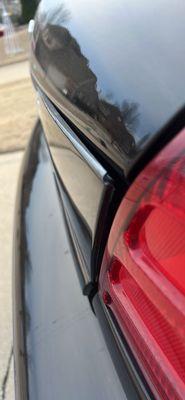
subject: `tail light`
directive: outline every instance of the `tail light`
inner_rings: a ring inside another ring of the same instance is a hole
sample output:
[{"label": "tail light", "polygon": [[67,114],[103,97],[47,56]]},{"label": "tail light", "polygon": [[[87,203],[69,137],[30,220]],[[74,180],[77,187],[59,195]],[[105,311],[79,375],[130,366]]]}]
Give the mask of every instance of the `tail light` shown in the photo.
[{"label": "tail light", "polygon": [[185,400],[185,395],[185,129],[153,159],[137,178],[128,191],[119,208],[112,227],[105,252],[101,269],[99,289],[104,302],[114,315],[135,356],[140,367],[156,399],[169,400]]}]

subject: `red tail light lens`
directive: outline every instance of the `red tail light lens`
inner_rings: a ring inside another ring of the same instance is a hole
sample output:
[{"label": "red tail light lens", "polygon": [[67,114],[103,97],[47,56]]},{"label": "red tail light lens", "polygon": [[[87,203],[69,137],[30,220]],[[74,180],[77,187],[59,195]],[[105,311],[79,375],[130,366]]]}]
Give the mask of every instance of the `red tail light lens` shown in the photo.
[{"label": "red tail light lens", "polygon": [[129,189],[120,206],[113,224],[104,256],[100,277],[100,292],[106,305],[110,308],[117,320],[156,398],[166,400],[185,400],[185,394],[185,129],[142,171]]}]

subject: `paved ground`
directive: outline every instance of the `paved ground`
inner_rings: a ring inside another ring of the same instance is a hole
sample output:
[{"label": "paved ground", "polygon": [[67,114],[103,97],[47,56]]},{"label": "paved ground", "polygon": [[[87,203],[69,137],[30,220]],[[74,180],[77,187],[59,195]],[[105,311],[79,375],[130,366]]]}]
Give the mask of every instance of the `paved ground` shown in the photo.
[{"label": "paved ground", "polygon": [[16,63],[1,67],[0,70],[0,85],[4,85],[3,86],[12,82],[20,81],[20,80],[29,78],[29,66],[28,61],[24,61],[22,62]]},{"label": "paved ground", "polygon": [[19,150],[24,148],[36,119],[35,96],[31,81],[29,77],[29,71],[28,62],[23,62],[14,64],[4,67],[0,67],[0,153],[3,152]]},{"label": "paved ground", "polygon": [[0,156],[0,399],[3,400],[5,399],[10,400],[14,400],[13,387],[13,361],[11,357],[10,368],[9,372],[9,359],[12,349],[12,311],[11,281],[12,259],[12,242],[13,222],[13,218],[16,188],[22,153],[18,152],[11,154],[12,153],[5,154]]},{"label": "paved ground", "polygon": [[13,219],[15,196],[18,175],[22,156],[22,152],[16,151],[24,148],[28,139],[36,118],[36,114],[34,94],[29,77],[28,62],[23,62],[4,67],[0,67],[0,400],[14,400],[13,366],[12,351],[12,298],[11,294],[12,244]]}]

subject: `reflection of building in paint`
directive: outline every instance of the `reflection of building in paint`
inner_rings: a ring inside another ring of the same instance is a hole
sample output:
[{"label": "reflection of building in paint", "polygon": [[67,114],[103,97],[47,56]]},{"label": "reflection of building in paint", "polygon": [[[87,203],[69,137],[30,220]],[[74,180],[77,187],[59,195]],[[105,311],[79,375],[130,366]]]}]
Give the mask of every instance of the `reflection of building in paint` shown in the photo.
[{"label": "reflection of building in paint", "polygon": [[17,17],[21,15],[22,9],[20,0],[6,0],[2,1],[2,0],[0,2],[0,9],[2,12],[3,8],[3,3],[8,13],[12,16],[17,16]]},{"label": "reflection of building in paint", "polygon": [[[71,35],[68,29],[54,25],[46,24],[36,41],[36,56],[49,79],[54,85],[71,103],[91,117],[102,127],[107,134],[105,134],[105,139],[100,142],[105,147],[112,145],[117,147],[120,152],[124,151],[125,153],[129,154],[134,151],[135,145],[135,141],[133,136],[130,132],[133,124],[137,124],[139,116],[138,111],[138,105],[130,103],[127,101],[123,102],[121,106],[111,103],[111,100],[102,98],[97,88],[97,80],[96,76],[90,68],[88,60],[82,53],[80,47],[75,39]],[[115,141],[111,141],[113,136]]]},{"label": "reflection of building in paint", "polygon": [[4,33],[3,38],[4,36],[4,45],[6,54],[11,55],[11,54],[15,54],[21,51],[21,49],[19,45],[17,37],[16,37],[14,28],[11,18],[9,10],[10,9],[8,5],[6,8],[6,3],[2,0],[1,1],[1,7],[2,21],[4,29]]}]

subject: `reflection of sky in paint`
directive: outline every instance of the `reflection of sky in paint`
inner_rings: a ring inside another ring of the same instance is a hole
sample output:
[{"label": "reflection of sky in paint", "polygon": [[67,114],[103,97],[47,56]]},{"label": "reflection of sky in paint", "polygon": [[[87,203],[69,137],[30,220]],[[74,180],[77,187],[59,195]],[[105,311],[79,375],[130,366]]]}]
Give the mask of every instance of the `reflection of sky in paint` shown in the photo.
[{"label": "reflection of sky in paint", "polygon": [[[137,134],[142,136],[149,132],[157,129],[184,103],[185,93],[185,84],[183,79],[185,72],[185,53],[184,48],[185,22],[185,5],[184,0],[174,0],[170,2],[166,0],[139,0],[88,0],[88,7],[89,12],[87,16],[87,0],[67,0],[64,4],[71,14],[71,19],[65,24],[79,43],[82,52],[89,60],[89,66],[98,78],[98,85],[104,95],[108,92],[112,92],[114,101],[120,103],[125,99],[138,102],[140,106],[141,119]],[[54,0],[43,0],[44,7],[52,7]],[[55,4],[61,4],[63,1],[56,0]],[[97,2],[97,7],[93,6]]]}]

